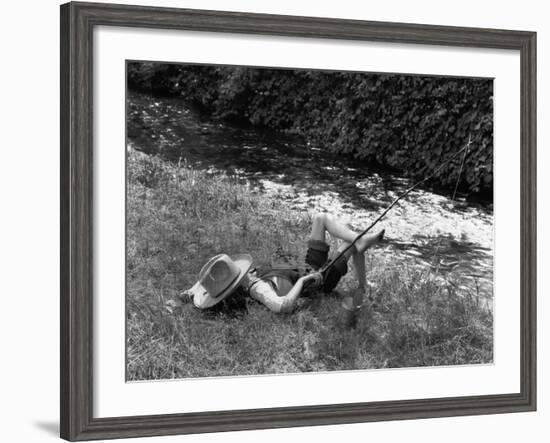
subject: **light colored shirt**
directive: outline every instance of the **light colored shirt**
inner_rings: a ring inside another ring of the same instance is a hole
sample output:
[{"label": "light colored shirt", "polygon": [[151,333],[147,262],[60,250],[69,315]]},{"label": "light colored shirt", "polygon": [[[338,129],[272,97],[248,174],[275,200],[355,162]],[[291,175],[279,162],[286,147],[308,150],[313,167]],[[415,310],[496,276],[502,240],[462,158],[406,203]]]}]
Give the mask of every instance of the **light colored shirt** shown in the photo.
[{"label": "light colored shirt", "polygon": [[248,287],[249,295],[254,299],[263,304],[269,309],[274,312],[279,313],[279,312],[291,310],[293,306],[289,306],[289,301],[286,296],[293,286],[292,282],[283,277],[277,276],[272,276],[265,279],[261,279],[257,277],[253,277],[249,276]]}]

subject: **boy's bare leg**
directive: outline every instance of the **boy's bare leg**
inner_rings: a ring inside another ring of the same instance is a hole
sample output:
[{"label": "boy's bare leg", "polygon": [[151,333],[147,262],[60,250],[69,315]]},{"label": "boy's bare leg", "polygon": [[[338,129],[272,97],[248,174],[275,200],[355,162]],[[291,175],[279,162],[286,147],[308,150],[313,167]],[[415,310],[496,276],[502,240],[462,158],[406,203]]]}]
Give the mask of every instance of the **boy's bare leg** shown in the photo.
[{"label": "boy's bare leg", "polygon": [[[364,251],[360,252],[356,250],[354,253],[346,252],[346,255],[349,260],[349,255],[352,254],[355,272],[358,282],[358,287],[349,295],[344,298],[342,302],[342,308],[338,316],[338,324],[343,327],[348,328],[354,328],[356,325],[359,311],[363,304],[366,290],[366,271]],[[344,248],[350,243],[344,242],[342,247]]]},{"label": "boy's bare leg", "polygon": [[[363,252],[356,252],[353,256],[354,267],[358,282],[358,287],[361,291],[361,293],[365,292],[366,286],[366,272],[365,257]],[[359,301],[360,302],[355,304],[357,305],[361,304],[362,299],[362,295]]]},{"label": "boy's bare leg", "polygon": [[[347,296],[343,301],[342,306],[343,308],[339,316],[339,323],[346,327],[354,327],[357,320],[357,314],[363,302],[366,286],[366,270],[364,252],[371,246],[380,241],[384,234],[384,230],[374,234],[367,234],[358,239],[355,243],[355,247],[345,252],[345,256],[347,260],[353,256],[354,267],[358,282],[358,287],[351,296]],[[337,238],[343,240],[342,245],[338,248],[338,252],[342,251],[357,238],[358,234],[350,229],[334,217],[328,214],[316,214],[313,219],[311,238],[320,241],[326,242],[326,232]]]},{"label": "boy's bare leg", "polygon": [[313,216],[313,220],[311,236],[312,238],[325,241],[325,232],[329,232],[333,236],[350,243],[357,237],[357,234],[340,222],[332,215],[324,213],[318,213]]},{"label": "boy's bare leg", "polygon": [[312,239],[321,241],[326,242],[326,238],[325,231],[326,233],[325,220],[325,214],[316,213],[313,217],[311,230],[310,237]]},{"label": "boy's bare leg", "polygon": [[[349,257],[353,257],[354,269],[358,283],[357,290],[354,291],[353,296],[353,307],[361,306],[363,302],[364,295],[366,288],[366,268],[364,252],[355,251],[354,253],[352,249],[347,251],[344,255],[349,261]],[[347,247],[351,243],[343,242],[338,249],[338,253],[339,252]]]},{"label": "boy's bare leg", "polygon": [[[359,234],[350,229],[333,216],[325,213],[314,214],[311,234],[311,238],[322,241],[326,241],[325,232],[328,232],[333,236],[349,243],[353,242]],[[383,235],[383,230],[375,234],[367,234],[360,238],[355,244],[358,252],[362,253],[371,246],[378,242]]]}]

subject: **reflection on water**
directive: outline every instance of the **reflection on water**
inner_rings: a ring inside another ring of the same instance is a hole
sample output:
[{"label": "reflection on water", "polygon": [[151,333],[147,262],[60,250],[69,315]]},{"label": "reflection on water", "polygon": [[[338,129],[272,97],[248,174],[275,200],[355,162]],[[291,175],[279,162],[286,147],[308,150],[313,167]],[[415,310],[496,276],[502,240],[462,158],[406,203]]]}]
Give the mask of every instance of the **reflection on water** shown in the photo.
[{"label": "reflection on water", "polygon": [[[179,99],[154,97],[130,92],[128,99],[128,143],[141,152],[159,155],[173,161],[183,160],[197,168],[225,172],[249,181],[264,195],[276,194],[296,209],[309,211],[326,210],[347,220],[354,229],[363,229],[397,196],[411,184],[409,180],[367,165],[363,162],[327,153],[307,145],[301,138],[251,127],[241,127],[225,124],[205,116]],[[434,267],[443,272],[456,271],[475,282],[486,296],[492,297],[493,255],[493,221],[492,206],[471,203],[461,200],[453,202],[449,197],[420,189],[414,191],[404,199],[380,222],[380,226],[386,228],[386,247],[393,253],[425,266]]]}]

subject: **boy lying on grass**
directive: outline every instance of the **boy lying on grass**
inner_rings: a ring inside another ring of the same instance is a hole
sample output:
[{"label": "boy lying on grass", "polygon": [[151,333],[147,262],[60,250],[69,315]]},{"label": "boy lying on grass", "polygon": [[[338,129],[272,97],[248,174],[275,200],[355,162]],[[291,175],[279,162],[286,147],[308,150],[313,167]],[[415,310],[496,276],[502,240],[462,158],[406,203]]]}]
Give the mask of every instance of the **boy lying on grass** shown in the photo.
[{"label": "boy lying on grass", "polygon": [[325,213],[314,214],[305,262],[309,267],[301,268],[273,268],[259,275],[252,265],[252,257],[247,254],[237,255],[231,258],[223,253],[214,257],[202,268],[197,283],[180,295],[184,301],[192,299],[195,306],[201,309],[209,308],[233,293],[240,285],[249,296],[263,304],[272,311],[278,313],[291,312],[295,307],[297,301],[305,288],[321,288],[326,293],[330,293],[348,270],[347,262],[352,257],[359,286],[353,295],[344,299],[343,306],[346,311],[355,312],[361,307],[366,286],[366,276],[364,252],[383,238],[384,229],[375,234],[365,235],[357,240],[354,246],[347,251],[323,274],[317,271],[329,260],[329,246],[326,242],[326,233],[343,241],[333,256],[336,256],[354,241],[359,235],[330,215]]}]

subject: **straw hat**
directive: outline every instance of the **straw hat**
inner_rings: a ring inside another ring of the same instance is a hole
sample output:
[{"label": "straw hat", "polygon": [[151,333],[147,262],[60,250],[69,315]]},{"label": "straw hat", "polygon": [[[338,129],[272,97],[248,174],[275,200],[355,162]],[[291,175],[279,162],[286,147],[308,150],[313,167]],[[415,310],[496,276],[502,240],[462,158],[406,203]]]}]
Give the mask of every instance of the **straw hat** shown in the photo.
[{"label": "straw hat", "polygon": [[232,258],[225,254],[219,254],[211,259],[204,265],[199,274],[199,280],[189,290],[192,296],[194,305],[198,308],[203,309],[208,308],[218,303],[230,294],[239,284],[247,273],[252,264],[252,257],[247,254],[240,254],[236,255]]}]

